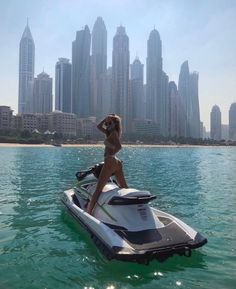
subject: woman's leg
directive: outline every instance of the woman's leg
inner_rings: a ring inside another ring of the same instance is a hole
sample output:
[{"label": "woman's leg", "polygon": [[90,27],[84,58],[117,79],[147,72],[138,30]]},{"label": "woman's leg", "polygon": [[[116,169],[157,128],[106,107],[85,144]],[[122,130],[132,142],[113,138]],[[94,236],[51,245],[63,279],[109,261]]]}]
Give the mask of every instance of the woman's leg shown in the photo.
[{"label": "woman's leg", "polygon": [[128,186],[125,179],[123,171],[122,162],[119,160],[117,160],[118,164],[117,165],[117,170],[115,172],[115,176],[117,180],[117,181],[121,188],[128,188]]},{"label": "woman's leg", "polygon": [[95,192],[94,192],[90,201],[88,204],[87,211],[90,214],[92,214],[92,212],[99,197],[102,191],[108,180],[116,169],[114,161],[110,159],[106,159],[100,174]]}]

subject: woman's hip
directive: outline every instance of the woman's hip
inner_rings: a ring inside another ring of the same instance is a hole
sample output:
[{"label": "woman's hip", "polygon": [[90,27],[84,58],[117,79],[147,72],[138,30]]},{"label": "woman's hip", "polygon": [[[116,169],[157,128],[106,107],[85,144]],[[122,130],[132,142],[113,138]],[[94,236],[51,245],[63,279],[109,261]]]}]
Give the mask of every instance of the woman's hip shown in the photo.
[{"label": "woman's hip", "polygon": [[107,156],[104,158],[104,164],[116,164],[116,165],[121,163],[121,161],[118,157],[111,155]]}]

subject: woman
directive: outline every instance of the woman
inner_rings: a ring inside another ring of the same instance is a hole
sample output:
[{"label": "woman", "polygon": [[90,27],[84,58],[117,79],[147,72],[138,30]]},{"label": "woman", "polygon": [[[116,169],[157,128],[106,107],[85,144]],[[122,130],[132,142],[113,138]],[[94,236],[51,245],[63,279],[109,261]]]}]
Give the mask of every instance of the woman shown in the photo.
[{"label": "woman", "polygon": [[119,116],[114,114],[109,114],[106,118],[101,121],[96,127],[105,134],[106,138],[104,142],[105,146],[104,159],[104,164],[100,173],[96,189],[89,203],[88,202],[87,212],[92,215],[93,210],[98,199],[101,193],[109,178],[114,174],[120,187],[123,188],[127,188],[127,184],[124,177],[123,173],[122,164],[120,160],[115,156],[118,151],[122,148],[120,143],[121,127],[121,120]]}]

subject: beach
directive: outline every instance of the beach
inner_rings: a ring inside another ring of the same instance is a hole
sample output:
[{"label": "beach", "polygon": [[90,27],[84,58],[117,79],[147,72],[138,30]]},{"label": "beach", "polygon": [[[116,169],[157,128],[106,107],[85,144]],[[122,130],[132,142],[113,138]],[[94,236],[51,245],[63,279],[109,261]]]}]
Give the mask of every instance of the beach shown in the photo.
[{"label": "beach", "polygon": [[[154,147],[158,148],[194,148],[194,147],[198,148],[203,147],[207,148],[212,147],[230,147],[232,146],[208,145],[200,145],[180,144],[172,144],[174,145],[166,144],[122,144],[122,147],[145,147],[150,148]],[[50,144],[29,144],[9,143],[0,143],[0,147],[27,147],[25,148],[35,147],[37,148],[58,147]],[[69,147],[67,148],[73,147],[102,147],[104,146],[103,143],[98,143],[96,144],[61,144],[61,147]]]}]

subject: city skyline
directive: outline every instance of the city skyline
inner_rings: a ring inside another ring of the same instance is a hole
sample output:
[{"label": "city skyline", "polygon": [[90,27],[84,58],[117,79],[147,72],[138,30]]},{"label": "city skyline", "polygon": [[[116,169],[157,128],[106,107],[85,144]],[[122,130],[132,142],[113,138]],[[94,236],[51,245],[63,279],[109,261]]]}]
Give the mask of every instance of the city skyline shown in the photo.
[{"label": "city skyline", "polygon": [[[76,32],[76,40],[72,42],[72,66],[67,58],[62,58],[56,63],[55,78],[55,109],[64,112],[73,112],[79,116],[87,117],[92,116],[101,119],[104,115],[104,100],[106,99],[108,111],[114,111],[123,117],[126,132],[132,132],[135,119],[143,120],[148,119],[159,125],[159,133],[163,136],[170,136],[173,118],[170,113],[177,108],[177,130],[174,136],[200,138],[200,115],[198,91],[198,72],[189,73],[188,60],[181,65],[178,84],[177,103],[172,103],[169,87],[173,81],[169,82],[169,76],[163,71],[162,62],[162,43],[159,33],[155,28],[151,31],[147,42],[146,77],[146,84],[144,85],[143,72],[143,66],[137,56],[132,64],[130,64],[129,39],[123,26],[119,26],[113,39],[112,64],[112,82],[111,86],[113,93],[109,94],[107,90],[107,38],[107,30],[102,17],[97,17],[91,34],[87,25],[81,30]],[[52,83],[48,86],[45,76],[50,77],[44,71],[35,78],[35,86],[32,80],[34,73],[34,52],[35,48],[27,18],[27,23],[20,42],[19,65],[19,88],[18,107],[22,108],[22,99],[25,99],[24,110],[20,109],[20,113],[41,112],[49,112],[53,110]],[[147,96],[143,98],[143,86],[147,87]],[[37,91],[37,82],[40,83],[40,89],[43,93]],[[211,135],[212,133],[212,111],[211,113]],[[141,108],[145,104],[143,115]]]},{"label": "city skyline", "polygon": [[[59,57],[65,57],[71,59],[71,45],[76,31],[88,24],[90,32],[97,17],[102,15],[108,31],[108,66],[111,66],[111,57],[112,39],[120,22],[125,26],[130,40],[130,63],[132,63],[137,55],[142,63],[146,64],[147,51],[146,44],[149,34],[154,25],[160,34],[163,48],[163,70],[169,75],[169,80],[178,83],[178,77],[181,64],[187,59],[191,68],[199,72],[199,95],[201,118],[209,131],[211,107],[215,104],[220,106],[222,113],[222,123],[228,123],[228,111],[231,103],[235,102],[235,85],[233,80],[235,69],[233,54],[236,43],[232,31],[235,20],[232,16],[236,9],[235,5],[231,0],[224,4],[218,1],[208,1],[207,6],[202,3],[196,5],[192,2],[180,1],[177,6],[173,1],[168,1],[164,4],[159,1],[150,1],[149,6],[139,1],[134,5],[133,0],[125,3],[119,3],[115,1],[111,4],[106,2],[100,5],[95,1],[90,1],[86,4],[82,2],[80,4],[73,2],[59,1],[53,12],[52,5],[43,0],[38,10],[26,1],[22,1],[22,6],[11,1],[7,4],[0,3],[3,12],[7,12],[3,18],[4,26],[11,38],[6,34],[4,43],[8,40],[7,45],[1,47],[3,58],[3,65],[1,69],[2,83],[0,90],[1,103],[11,106],[17,112],[17,89],[18,85],[17,72],[18,61],[17,56],[17,46],[28,16],[31,30],[36,46],[36,52],[35,75],[39,74],[44,66],[46,72],[54,78],[55,64]],[[71,14],[70,22],[62,27],[59,21],[59,16]],[[74,10],[81,7],[84,11],[79,20],[75,17]],[[16,15],[20,8],[24,11],[20,16]],[[185,21],[180,21],[181,14],[186,16]],[[92,7],[95,12],[88,11],[89,3]],[[133,21],[128,16],[131,7]],[[10,23],[10,19],[14,19],[14,23]],[[13,48],[15,41],[17,41],[17,45]],[[186,21],[190,21],[186,28]],[[44,16],[42,11],[47,11]],[[124,12],[121,17],[120,11]],[[116,13],[111,12],[116,9]]]}]

